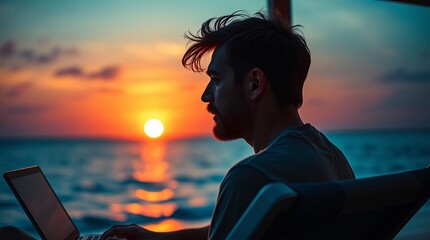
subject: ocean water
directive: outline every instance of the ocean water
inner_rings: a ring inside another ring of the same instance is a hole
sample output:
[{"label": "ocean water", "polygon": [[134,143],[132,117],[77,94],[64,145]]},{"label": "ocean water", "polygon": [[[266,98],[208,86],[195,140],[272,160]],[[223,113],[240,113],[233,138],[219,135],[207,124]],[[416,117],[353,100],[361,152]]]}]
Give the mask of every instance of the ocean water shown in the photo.
[{"label": "ocean water", "polygon": [[[166,142],[156,141],[147,143],[109,140],[80,140],[50,139],[4,140],[0,141],[0,172],[32,165],[40,166],[77,226],[84,233],[100,233],[114,224],[135,223],[157,231],[177,230],[181,228],[202,226],[208,223],[214,207],[219,185],[228,169],[238,161],[252,154],[252,150],[244,141],[219,142],[209,138],[200,138]],[[326,134],[346,155],[358,178],[422,168],[430,165],[430,131],[371,131],[367,132],[334,132]],[[0,179],[0,226],[9,225],[17,226],[33,235],[38,236],[3,179]],[[399,234],[398,239],[430,239],[430,203],[427,203]]]}]

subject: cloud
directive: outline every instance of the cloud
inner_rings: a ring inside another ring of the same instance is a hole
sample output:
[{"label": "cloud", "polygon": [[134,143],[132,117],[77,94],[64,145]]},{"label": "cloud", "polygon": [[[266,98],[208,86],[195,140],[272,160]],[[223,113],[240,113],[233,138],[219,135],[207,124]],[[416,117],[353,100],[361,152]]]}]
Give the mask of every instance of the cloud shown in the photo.
[{"label": "cloud", "polygon": [[116,66],[109,66],[105,67],[98,71],[86,73],[80,67],[76,66],[69,66],[71,67],[62,68],[58,70],[54,73],[54,76],[61,77],[67,77],[67,76],[84,79],[88,79],[101,80],[108,81],[116,79],[119,74],[120,70],[120,67]]},{"label": "cloud", "polygon": [[54,75],[58,77],[63,77],[67,76],[76,77],[80,77],[84,76],[84,72],[83,71],[80,67],[75,66],[71,66],[69,67],[63,68],[56,71]]},{"label": "cloud", "polygon": [[71,55],[76,51],[72,49],[62,49],[57,47],[53,47],[48,53],[38,54],[33,50],[29,49],[19,52],[19,56],[23,59],[29,62],[43,64],[45,64],[53,62],[58,59],[61,55]]},{"label": "cloud", "polygon": [[11,107],[7,109],[7,113],[12,114],[34,114],[43,112],[49,109],[49,107],[47,106],[39,105],[35,106],[21,105],[19,106],[17,106]]},{"label": "cloud", "polygon": [[375,118],[375,121],[382,123],[386,127],[429,127],[430,117],[430,102],[429,87],[416,86],[413,88],[399,89],[367,108],[366,114],[371,118]]},{"label": "cloud", "polygon": [[32,49],[18,49],[17,42],[10,40],[8,40],[1,45],[0,50],[0,55],[4,57],[10,57],[15,56],[19,59],[29,63],[44,64],[51,63],[58,59],[62,56],[72,56],[78,54],[78,50],[74,48],[53,47],[47,52],[43,53],[39,53]]},{"label": "cloud", "polygon": [[405,70],[404,68],[398,68],[396,69],[386,73],[379,77],[380,81],[391,83],[419,83],[430,82],[430,70],[412,71]]},{"label": "cloud", "polygon": [[30,82],[25,82],[17,84],[10,89],[7,93],[7,96],[10,97],[17,97],[23,95],[29,91],[32,86],[32,83]]},{"label": "cloud", "polygon": [[16,43],[14,41],[10,40],[9,40],[5,42],[0,46],[0,54],[1,56],[8,57],[14,55],[16,52]]},{"label": "cloud", "polygon": [[416,111],[417,113],[422,112],[421,110],[430,108],[430,94],[429,96],[430,88],[428,87],[416,87],[409,89],[398,89],[390,95],[386,96],[380,103],[375,106],[377,110],[384,109],[391,109],[395,110],[408,109],[412,111]]},{"label": "cloud", "polygon": [[118,75],[120,70],[120,68],[116,66],[109,66],[100,70],[100,71],[88,74],[88,78],[93,78],[105,80],[111,80],[115,79]]}]

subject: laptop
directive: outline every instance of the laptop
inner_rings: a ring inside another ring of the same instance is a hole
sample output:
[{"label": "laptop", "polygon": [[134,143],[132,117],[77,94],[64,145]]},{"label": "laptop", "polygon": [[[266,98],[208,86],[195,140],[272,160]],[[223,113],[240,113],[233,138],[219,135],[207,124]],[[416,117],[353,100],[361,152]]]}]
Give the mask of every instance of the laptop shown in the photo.
[{"label": "laptop", "polygon": [[78,230],[49,183],[39,166],[32,166],[26,168],[5,172],[3,175],[6,181],[42,239],[49,240],[56,240],[60,239],[71,240],[93,240],[98,239],[101,235],[87,235],[81,236]]}]

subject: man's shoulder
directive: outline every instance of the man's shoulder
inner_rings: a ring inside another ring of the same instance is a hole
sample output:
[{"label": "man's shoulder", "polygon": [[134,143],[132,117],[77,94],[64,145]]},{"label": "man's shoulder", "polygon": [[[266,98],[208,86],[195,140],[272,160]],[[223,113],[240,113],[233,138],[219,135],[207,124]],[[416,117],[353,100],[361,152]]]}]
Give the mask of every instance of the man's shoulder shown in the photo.
[{"label": "man's shoulder", "polygon": [[296,129],[292,131],[287,131],[280,135],[265,149],[259,153],[246,158],[236,164],[232,169],[236,169],[235,172],[250,172],[259,172],[254,175],[262,175],[271,181],[298,182],[311,180],[332,179],[332,172],[337,173],[338,169],[350,168],[345,158],[339,158],[338,156],[341,152],[331,146],[334,146],[323,134],[311,126],[308,126],[304,131]]},{"label": "man's shoulder", "polygon": [[240,176],[245,176],[250,177],[247,175],[266,175],[261,170],[260,166],[260,162],[261,156],[257,155],[252,155],[240,161],[233,166],[229,171],[227,175]]},{"label": "man's shoulder", "polygon": [[282,134],[269,145],[268,147],[256,154],[248,157],[242,160],[235,165],[238,166],[244,166],[256,168],[263,166],[275,164],[280,166],[284,166],[297,161],[302,161],[309,158],[311,159],[316,158],[319,154],[314,148],[314,144],[312,140],[313,133],[307,132],[292,131],[290,132],[286,132]]},{"label": "man's shoulder", "polygon": [[288,159],[288,151],[284,151],[281,153],[277,153],[274,147],[273,149],[267,149],[257,154],[248,157],[240,161],[233,166],[229,171],[227,175],[228,178],[237,180],[242,179],[246,181],[250,179],[263,179],[268,182],[275,181],[279,179],[272,174],[277,171],[274,169],[288,169],[288,165],[290,161],[284,161]]}]

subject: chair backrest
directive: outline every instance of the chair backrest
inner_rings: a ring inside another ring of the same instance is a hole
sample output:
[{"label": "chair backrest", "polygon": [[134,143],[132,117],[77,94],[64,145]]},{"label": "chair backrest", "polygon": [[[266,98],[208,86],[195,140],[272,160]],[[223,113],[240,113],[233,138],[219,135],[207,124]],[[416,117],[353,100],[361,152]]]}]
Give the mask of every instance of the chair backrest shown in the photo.
[{"label": "chair backrest", "polygon": [[321,182],[294,184],[274,183],[266,185],[256,196],[229,234],[227,239],[358,239],[393,239],[403,227],[430,197],[430,167],[419,170],[360,179],[329,182]]}]

